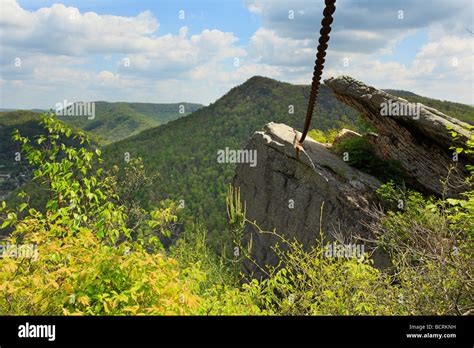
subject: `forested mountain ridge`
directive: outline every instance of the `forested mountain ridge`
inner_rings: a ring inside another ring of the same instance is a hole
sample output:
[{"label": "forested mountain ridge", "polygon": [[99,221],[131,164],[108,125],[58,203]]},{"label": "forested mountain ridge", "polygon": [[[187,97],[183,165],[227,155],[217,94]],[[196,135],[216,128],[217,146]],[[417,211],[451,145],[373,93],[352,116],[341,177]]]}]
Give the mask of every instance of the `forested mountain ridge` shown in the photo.
[{"label": "forested mountain ridge", "polygon": [[[202,104],[188,103],[173,103],[165,104],[120,102],[114,103],[99,101],[94,103],[94,116],[57,116],[61,121],[70,125],[73,129],[85,131],[88,135],[93,144],[100,145],[108,144],[114,141],[123,139],[151,127],[155,127],[188,114],[200,108]],[[39,124],[39,115],[45,111],[34,109],[32,110],[8,110],[0,111],[0,198],[6,198],[9,192],[29,181],[30,175],[25,159],[15,155],[20,152],[20,146],[12,141],[12,134],[17,128],[21,135],[33,139],[43,131]]]},{"label": "forested mountain ridge", "polygon": [[[235,164],[217,163],[217,151],[226,149],[242,149],[252,134],[269,122],[281,122],[297,129],[302,129],[310,90],[310,86],[294,85],[259,76],[254,76],[241,85],[233,88],[226,94],[215,102],[189,115],[159,127],[146,130],[136,135],[106,147],[104,153],[106,161],[109,165],[123,163],[126,153],[133,157],[142,157],[149,173],[159,173],[159,178],[150,190],[136,193],[140,200],[147,203],[156,203],[160,200],[166,198],[183,201],[190,217],[199,217],[207,222],[209,230],[219,232],[225,224],[225,189],[234,174]],[[313,128],[325,130],[344,127],[360,130],[365,126],[359,120],[358,112],[337,100],[327,86],[322,85],[319,93],[312,124]],[[446,108],[438,107],[440,111],[446,112]],[[467,115],[468,111],[462,110]]]},{"label": "forested mountain ridge", "polygon": [[119,102],[113,103],[99,101],[95,103],[95,118],[72,116],[63,116],[59,118],[71,125],[89,132],[98,137],[102,142],[107,144],[137,134],[143,130],[161,125],[173,120],[191,113],[203,106],[201,104],[189,103],[173,103],[167,104]]},{"label": "forested mountain ridge", "polygon": [[[189,216],[196,217],[205,220],[210,230],[219,234],[226,222],[225,205],[226,185],[234,175],[235,163],[217,163],[217,152],[226,148],[238,150],[243,148],[250,136],[270,121],[281,122],[300,129],[303,125],[307,101],[310,90],[309,86],[297,86],[262,77],[257,76],[234,88],[214,103],[197,111],[190,115],[168,123],[160,127],[146,130],[137,135],[108,146],[104,150],[105,161],[110,165],[123,163],[126,152],[132,157],[142,157],[146,168],[151,173],[159,173],[159,178],[148,192],[138,192],[141,201],[155,203],[164,198],[183,200]],[[349,124],[353,125],[357,124],[357,112],[337,101],[326,86],[322,86],[313,122],[314,127],[325,129],[334,128]]]},{"label": "forested mountain ridge", "polygon": [[[242,149],[251,135],[269,122],[280,122],[301,130],[303,125],[309,92],[309,86],[290,84],[259,76],[255,76],[239,86],[233,88],[216,102],[185,116],[155,128],[159,115],[161,122],[174,119],[180,105],[184,105],[186,113],[200,107],[199,104],[180,103],[176,104],[121,103],[97,102],[95,119],[89,120],[85,117],[59,117],[64,121],[86,131],[95,143],[102,143],[131,134],[135,135],[105,147],[104,155],[109,165],[122,163],[127,152],[131,157],[143,157],[148,173],[160,173],[159,177],[151,189],[137,194],[142,202],[153,204],[164,198],[183,200],[189,216],[198,216],[206,220],[211,229],[218,230],[225,224],[224,198],[226,185],[233,177],[235,164],[229,163],[217,163],[217,151],[226,149]],[[311,127],[324,130],[345,127],[360,130],[364,125],[360,123],[357,111],[336,100],[333,94],[326,86],[322,84]],[[0,142],[3,150],[0,165],[12,164],[11,158],[16,151],[12,151],[11,132],[18,127],[21,133],[31,137],[38,132],[35,119],[38,114],[32,111],[10,111],[0,113]],[[391,93],[406,98],[424,98],[423,102],[429,106],[433,105],[447,115],[455,104],[458,118],[468,118],[473,108],[466,105],[434,100],[416,95],[410,92],[390,90]],[[148,128],[140,133],[143,126]]]}]

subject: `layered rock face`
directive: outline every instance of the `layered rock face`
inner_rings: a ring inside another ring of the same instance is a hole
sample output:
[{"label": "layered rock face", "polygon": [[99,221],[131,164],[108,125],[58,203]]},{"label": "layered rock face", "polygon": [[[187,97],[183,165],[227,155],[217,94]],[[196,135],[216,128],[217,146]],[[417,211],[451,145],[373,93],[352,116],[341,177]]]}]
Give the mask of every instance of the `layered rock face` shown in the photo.
[{"label": "layered rock face", "polygon": [[[342,76],[325,80],[326,85],[333,90],[338,99],[358,110],[366,121],[375,128],[378,136],[372,138],[377,153],[384,158],[398,161],[404,170],[412,186],[425,193],[439,195],[456,196],[465,190],[463,183],[464,179],[468,174],[465,168],[466,164],[474,161],[474,155],[455,155],[451,146],[463,147],[471,134],[467,129],[467,124],[424,105],[411,103],[404,99],[389,94],[347,76]],[[440,179],[447,178],[451,167],[449,184],[445,191]],[[460,136],[454,140],[447,128],[448,127],[457,132]]]},{"label": "layered rock face", "polygon": [[[372,219],[367,212],[376,201],[375,191],[381,184],[376,178],[349,166],[328,147],[309,138],[303,144],[305,151],[297,157],[294,146],[295,139],[301,135],[287,125],[270,123],[266,125],[263,131],[254,133],[245,149],[257,151],[257,165],[239,164],[232,184],[240,189],[241,198],[246,204],[247,219],[254,221],[263,230],[270,231],[274,230],[288,240],[296,239],[307,247],[314,243],[322,230],[327,240],[336,239],[345,243],[362,243],[354,237],[371,238],[369,230],[364,226]],[[374,144],[376,156],[399,162],[412,186],[423,192],[440,196],[456,196],[464,190],[463,181],[468,174],[465,169],[465,164],[473,162],[473,155],[453,155],[452,146],[463,146],[471,134],[466,128],[467,124],[421,104],[417,105],[366,85],[347,76],[327,80],[326,84],[335,92],[337,98],[359,110],[364,119],[378,131],[365,136]],[[272,247],[278,240],[274,235],[258,232],[254,226],[248,225],[244,242],[252,241],[252,257],[258,265],[277,265],[278,259]],[[372,255],[376,267],[381,268],[388,266],[388,258],[376,251]],[[257,277],[264,276],[256,265],[248,261],[245,271]],[[347,130],[338,136],[338,141],[361,135]],[[450,173],[449,187],[444,188],[440,180]],[[454,139],[446,128],[448,127],[460,134],[458,139]],[[370,252],[371,245],[365,245],[365,250]]]},{"label": "layered rock face", "polygon": [[[272,231],[273,229],[290,241],[295,238],[306,246],[313,244],[320,235],[320,227],[329,240],[336,238],[345,243],[355,243],[354,236],[368,237],[368,232],[361,221],[368,221],[369,217],[364,211],[375,200],[374,191],[381,185],[377,179],[349,166],[336,155],[332,153],[323,145],[309,138],[304,143],[305,152],[300,154],[298,160],[293,143],[296,135],[300,137],[300,133],[286,125],[271,123],[265,126],[264,131],[255,133],[245,149],[257,151],[257,165],[253,167],[247,164],[238,165],[233,185],[240,188],[242,201],[245,201],[248,221],[256,221],[262,230]],[[278,240],[275,236],[258,232],[254,227],[247,226],[245,241],[252,239],[252,257],[261,266],[267,264],[275,265],[279,261],[271,248]],[[257,267],[251,263],[246,263],[246,271],[258,277],[262,275]],[[383,257],[377,257],[378,264],[383,267]]]}]

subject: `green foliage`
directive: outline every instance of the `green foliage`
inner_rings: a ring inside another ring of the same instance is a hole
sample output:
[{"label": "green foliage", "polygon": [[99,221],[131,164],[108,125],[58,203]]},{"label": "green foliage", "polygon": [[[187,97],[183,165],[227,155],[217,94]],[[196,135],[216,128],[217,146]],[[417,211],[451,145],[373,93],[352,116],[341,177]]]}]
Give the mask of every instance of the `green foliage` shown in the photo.
[{"label": "green foliage", "polygon": [[[433,199],[426,199],[416,192],[408,192],[404,194],[407,204],[402,211],[384,213],[379,212],[373,228],[379,245],[389,252],[398,271],[398,281],[409,290],[405,295],[413,304],[413,309],[422,313],[471,315],[474,307],[472,268],[474,226],[474,191],[472,187],[474,176],[474,167],[468,164],[467,168],[472,175],[466,179],[467,191],[461,194],[461,198]],[[400,200],[400,192],[392,183],[382,187],[380,191],[385,199]],[[458,155],[471,155],[474,150],[474,134],[471,134],[464,147],[456,148]],[[458,134],[452,134],[454,139],[458,139]],[[468,130],[472,130],[472,126],[468,126]]]},{"label": "green foliage", "polygon": [[163,242],[167,242],[171,237],[178,224],[177,219],[177,215],[180,209],[176,202],[169,200],[164,200],[158,203],[158,207],[152,207],[146,210],[142,205],[140,199],[145,191],[149,189],[158,175],[148,176],[141,158],[136,158],[129,161],[122,167],[115,166],[106,174],[111,182],[111,190],[117,193],[117,201],[120,206],[124,207],[124,212],[127,217],[125,225],[131,232],[132,239],[144,241],[148,245],[149,251],[152,247],[156,250],[163,248]]},{"label": "green foliage", "polygon": [[370,260],[366,257],[362,259],[351,259],[332,257],[327,257],[321,244],[313,245],[310,250],[304,250],[300,243],[282,240],[289,247],[284,251],[275,247],[282,261],[283,267],[279,269],[269,269],[270,276],[259,284],[256,280],[251,284],[258,289],[258,301],[260,307],[271,313],[281,315],[391,315],[404,313],[403,308],[399,308],[397,301],[398,289],[390,285],[390,277],[373,267]]},{"label": "green foliage", "polygon": [[[467,190],[458,198],[437,199],[430,197],[426,198],[417,192],[398,188],[393,182],[383,185],[378,191],[379,196],[392,208],[389,212],[377,211],[373,212],[375,222],[371,225],[378,245],[390,254],[396,273],[396,280],[404,289],[404,300],[412,304],[412,312],[422,314],[472,314],[474,306],[472,270],[472,255],[474,251],[472,240],[474,233],[474,191],[472,187],[474,172],[473,166],[467,165],[472,175],[466,179]],[[472,154],[474,147],[474,135],[471,135],[464,148],[456,148],[458,154]],[[459,135],[454,134],[454,139]],[[447,180],[443,180],[447,186]]]},{"label": "green foliage", "polygon": [[[449,211],[450,213],[450,219],[455,223],[461,225],[471,240],[474,236],[474,187],[473,189],[474,181],[474,164],[468,164],[466,169],[472,174],[466,180],[466,185],[469,189],[463,193],[461,198],[450,198],[446,200],[450,207]],[[451,147],[461,156],[466,155],[471,156],[474,152],[474,133],[471,133],[470,137],[466,142],[465,147]],[[467,129],[472,132],[473,126],[468,126]],[[460,136],[456,134],[452,136],[456,139]]]},{"label": "green foliage", "polygon": [[255,315],[266,314],[257,305],[256,295],[249,286],[245,284],[241,287],[239,282],[242,278],[239,272],[238,264],[232,259],[228,259],[225,254],[221,255],[217,255],[209,246],[206,229],[201,225],[196,225],[191,228],[184,231],[180,238],[170,249],[170,255],[177,260],[180,268],[185,272],[196,269],[202,271],[202,276],[195,288],[199,297],[209,299],[206,301],[202,301],[198,314],[209,315]]},{"label": "green foliage", "polygon": [[358,169],[374,176],[383,181],[387,181],[392,180],[399,184],[402,184],[404,177],[403,171],[400,165],[395,161],[387,160],[383,160],[376,156],[374,148],[366,136],[354,137],[345,140],[335,146],[335,151],[341,155],[348,154],[348,164]]},{"label": "green foliage", "polygon": [[[1,228],[13,228],[10,236],[4,241],[14,246],[27,246],[32,253],[9,252],[0,258],[0,313],[10,315],[105,315],[242,314],[259,314],[260,310],[246,292],[227,284],[226,271],[222,266],[215,266],[214,259],[196,234],[191,244],[185,238],[174,247],[173,253],[180,257],[181,264],[157,249],[155,243],[142,232],[152,228],[157,235],[177,220],[172,208],[167,205],[149,212],[141,211],[149,217],[142,220],[133,219],[134,231],[129,226],[131,222],[126,212],[130,209],[125,205],[134,201],[126,194],[123,199],[118,195],[116,178],[93,166],[94,161],[101,163],[100,150],[88,151],[83,147],[78,149],[66,145],[59,139],[73,137],[83,144],[88,141],[84,134],[74,133],[52,115],[42,115],[40,123],[44,126],[46,135],[38,135],[34,141],[24,137],[18,131],[14,136],[31,165],[35,167],[35,180],[45,182],[49,198],[42,212],[29,207],[27,194],[21,195],[26,201],[12,210],[3,201],[0,210]],[[137,167],[124,169],[130,186],[122,188],[124,194],[137,187],[139,181],[147,179],[139,159],[130,164]]]},{"label": "green foliage", "polygon": [[[195,281],[201,275],[197,268],[185,278],[174,260],[161,253],[149,253],[155,245],[140,235],[133,236],[133,231],[127,225],[126,207],[120,204],[120,198],[114,190],[115,180],[100,168],[92,172],[94,159],[100,162],[100,150],[88,151],[83,147],[78,149],[66,145],[59,139],[73,137],[81,143],[89,142],[83,133],[74,133],[52,115],[42,115],[40,123],[45,129],[46,135],[40,135],[33,141],[16,132],[14,139],[21,144],[23,152],[31,165],[35,167],[34,180],[45,183],[49,198],[44,209],[44,213],[29,207],[27,200],[14,210],[8,209],[4,201],[0,212],[4,217],[1,228],[12,227],[13,231],[7,241],[12,245],[32,245],[37,247],[35,258],[30,255],[4,255],[1,259],[0,313],[5,314],[46,314],[51,315],[74,314],[181,314],[194,313],[200,300],[193,293]],[[154,210],[143,223],[159,231],[167,228],[168,223],[177,219],[169,209]]]},{"label": "green foliage", "polygon": [[[367,315],[472,314],[472,234],[474,227],[474,193],[470,189],[460,197],[443,200],[425,197],[389,182],[379,190],[380,197],[388,203],[389,211],[374,209],[371,228],[377,238],[374,242],[389,255],[393,266],[392,272],[378,271],[367,256],[356,259],[326,256],[322,230],[320,240],[307,248],[276,233],[258,230],[278,237],[280,242],[273,247],[282,260],[278,267],[262,266],[267,278],[242,283],[239,267],[246,256],[250,258],[252,243],[242,245],[245,225],[251,223],[245,217],[245,202],[241,202],[238,190],[224,187],[233,174],[233,165],[216,165],[216,149],[242,146],[250,132],[271,120],[296,124],[305,118],[288,113],[288,102],[293,96],[304,111],[305,87],[282,84],[266,79],[254,78],[215,104],[192,115],[134,137],[132,142],[121,142],[107,149],[107,156],[115,156],[115,167],[103,168],[100,150],[89,144],[84,133],[74,131],[51,115],[43,115],[39,121],[43,128],[25,136],[21,130],[13,136],[34,171],[34,185],[44,189],[46,200],[40,210],[32,207],[29,195],[22,193],[13,210],[3,201],[0,210],[0,228],[12,231],[6,240],[12,245],[32,245],[37,247],[35,255],[4,255],[0,260],[0,314],[15,315],[168,315],[172,314],[225,315]],[[185,199],[184,217],[207,216],[211,226],[225,226],[225,214],[219,215],[221,203],[226,202],[229,223],[228,237],[219,239],[215,230],[211,236],[203,224],[187,222],[184,232],[166,254],[159,238],[170,235],[178,228],[179,205],[170,199]],[[354,165],[380,176],[380,170],[387,171],[387,163],[378,163],[365,139],[342,144],[341,149],[349,153]],[[132,153],[132,160],[122,167],[124,151]],[[458,154],[473,151],[474,138]],[[232,252],[236,245],[241,254],[237,258]],[[221,256],[214,252],[216,243],[222,251]],[[330,107],[324,101],[320,108]],[[158,169],[166,172],[157,176]]]},{"label": "green foliage", "polygon": [[314,129],[307,133],[311,138],[321,143],[332,143],[335,139],[339,132],[339,130],[337,129],[330,129],[325,132],[321,130],[318,129]]},{"label": "green foliage", "polygon": [[[17,111],[0,112],[0,149],[0,174],[8,175],[9,178],[0,182],[0,200],[6,200],[13,205],[17,205],[22,202],[14,195],[22,190],[30,192],[30,205],[37,208],[43,206],[47,199],[44,193],[46,189],[39,182],[32,183],[33,171],[26,158],[21,153],[21,143],[11,141],[12,134],[17,130],[21,130],[22,136],[29,139],[33,139],[41,135],[46,136],[47,132],[40,124],[40,117],[39,113],[34,111],[19,110]],[[79,139],[68,138],[59,133],[60,140],[65,143],[65,145],[77,148],[88,146],[96,146],[97,140],[95,137],[91,138],[91,144],[80,144]],[[73,130],[80,131],[77,129],[72,127]]]},{"label": "green foliage", "polygon": [[[37,136],[34,141],[22,136],[17,130],[14,134],[13,139],[21,144],[23,152],[30,165],[34,168],[33,180],[37,181],[47,188],[48,198],[45,209],[51,216],[51,222],[69,220],[74,230],[82,226],[96,229],[99,237],[107,237],[114,241],[121,235],[128,235],[129,231],[123,224],[126,218],[121,208],[115,209],[114,202],[118,196],[111,191],[110,179],[105,176],[102,169],[98,170],[94,176],[87,175],[92,169],[93,160],[96,156],[100,162],[100,150],[90,151],[83,147],[78,149],[68,146],[60,140],[64,137],[76,139],[81,145],[90,142],[82,132],[73,134],[71,129],[55,119],[53,115],[41,115],[40,125],[46,129],[46,135]],[[29,214],[41,219],[42,213],[30,207]],[[6,224],[10,224],[16,221],[7,219]],[[29,206],[20,205],[25,209]]]},{"label": "green foliage", "polygon": [[[468,314],[472,310],[474,302],[472,294],[472,237],[468,221],[461,219],[457,215],[461,212],[451,209],[449,203],[450,199],[446,200],[423,197],[419,192],[399,190],[392,183],[383,186],[379,191],[382,197],[390,202],[401,202],[397,209],[386,212],[374,210],[372,214],[375,218],[371,228],[376,238],[376,243],[390,255],[394,268],[396,282],[404,289],[403,298],[405,303],[410,303],[410,314],[437,315]],[[472,213],[464,210],[463,214]]]},{"label": "green foliage", "polygon": [[308,248],[304,248],[302,244],[295,240],[291,241],[274,231],[263,231],[254,223],[246,219],[245,212],[242,208],[238,191],[229,188],[228,195],[228,213],[231,225],[236,229],[244,229],[246,224],[251,224],[258,233],[272,235],[279,241],[273,247],[281,262],[276,266],[259,266],[257,262],[252,259],[251,246],[242,245],[243,240],[235,240],[235,244],[246,259],[258,266],[265,276],[263,280],[252,279],[244,289],[252,295],[259,307],[265,314],[282,315],[383,315],[404,313],[402,308],[397,307],[398,289],[392,286],[390,276],[372,267],[372,262],[366,254],[359,258],[332,257],[326,253],[324,235],[324,231],[320,230],[320,238]]},{"label": "green foliage", "polygon": [[[411,191],[401,192],[391,182],[380,189],[380,195],[392,202],[398,202],[401,196],[406,200],[401,211],[382,212],[374,208],[372,223],[368,225],[377,238],[374,242],[390,256],[393,269],[384,272],[374,268],[367,254],[360,258],[331,257],[325,253],[324,231],[320,231],[320,239],[308,249],[295,240],[291,241],[273,231],[263,231],[256,225],[246,219],[235,197],[229,197],[234,203],[229,205],[234,226],[242,228],[242,222],[252,224],[258,232],[275,236],[279,241],[273,248],[281,261],[276,267],[264,266],[262,270],[266,277],[263,281],[252,280],[245,289],[255,298],[260,309],[267,314],[302,315],[439,315],[470,314],[473,308],[472,285],[472,241],[463,225],[451,220],[452,216],[445,200],[425,199],[421,194]],[[237,244],[251,261],[251,256],[242,245]]]},{"label": "green foliage", "polygon": [[197,267],[205,270],[206,278],[201,284],[203,293],[216,284],[222,285],[229,284],[235,281],[237,275],[231,273],[223,258],[219,257],[214,251],[209,248],[207,237],[207,232],[202,225],[195,225],[187,228],[181,235],[179,239],[171,246],[169,251],[171,256],[179,262],[180,267],[186,268]]},{"label": "green foliage", "polygon": [[[38,258],[34,260],[27,258],[13,258],[5,257],[1,259],[0,286],[0,313],[4,315],[88,315],[189,314],[195,313],[200,298],[193,294],[193,278],[184,276],[177,266],[176,261],[159,253],[151,254],[147,252],[137,243],[121,243],[115,246],[105,245],[91,229],[79,228],[73,235],[64,223],[52,225],[47,218],[40,220],[26,219],[18,223],[16,232],[25,233],[22,243],[32,243],[38,246]],[[28,232],[21,228],[22,223],[29,226]],[[48,228],[43,228],[42,223],[49,224]],[[10,243],[17,243],[15,239],[11,238]],[[196,269],[193,277],[197,277]]]},{"label": "green foliage", "polygon": [[[48,199],[41,211],[30,206],[28,198],[24,203],[19,204],[16,212],[10,212],[1,227],[7,227],[16,223],[17,216],[26,215],[40,221],[46,217],[50,223],[60,223],[66,221],[73,232],[82,227],[96,231],[98,237],[114,243],[120,240],[132,238],[132,231],[129,227],[133,222],[127,214],[131,209],[127,202],[122,200],[116,190],[117,184],[115,177],[106,172],[101,168],[93,168],[94,162],[102,163],[100,149],[89,150],[85,147],[77,148],[67,145],[61,140],[71,138],[84,145],[90,142],[83,132],[74,132],[67,126],[57,120],[54,114],[40,116],[40,125],[44,127],[45,133],[37,136],[35,141],[23,136],[17,130],[13,136],[14,140],[21,144],[22,152],[29,163],[34,169],[33,181],[45,187]],[[161,232],[165,231],[165,227],[176,220],[174,213],[176,208],[171,205],[160,210],[150,212],[141,220],[143,224],[155,229],[160,226]],[[142,230],[134,229],[143,238]],[[22,193],[19,198],[25,198],[26,194]],[[126,168],[124,172],[129,172],[130,168]],[[133,184],[133,180],[129,179],[129,184]]]}]

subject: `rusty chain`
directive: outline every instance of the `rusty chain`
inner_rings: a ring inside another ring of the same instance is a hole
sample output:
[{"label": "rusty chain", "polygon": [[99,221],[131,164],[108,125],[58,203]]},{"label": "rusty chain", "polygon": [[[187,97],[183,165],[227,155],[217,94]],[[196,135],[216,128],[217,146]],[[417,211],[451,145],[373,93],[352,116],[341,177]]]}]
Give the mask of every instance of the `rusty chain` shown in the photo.
[{"label": "rusty chain", "polygon": [[331,25],[333,21],[333,17],[332,16],[336,9],[335,4],[336,0],[325,0],[325,8],[323,12],[323,18],[321,22],[321,26],[319,42],[317,49],[316,59],[313,73],[311,90],[309,99],[304,128],[301,138],[295,141],[295,147],[298,153],[302,148],[302,144],[305,139],[310,127],[315,104],[319,89],[320,83],[325,61],[326,51],[328,47],[328,42],[330,37],[329,34],[331,30]]}]

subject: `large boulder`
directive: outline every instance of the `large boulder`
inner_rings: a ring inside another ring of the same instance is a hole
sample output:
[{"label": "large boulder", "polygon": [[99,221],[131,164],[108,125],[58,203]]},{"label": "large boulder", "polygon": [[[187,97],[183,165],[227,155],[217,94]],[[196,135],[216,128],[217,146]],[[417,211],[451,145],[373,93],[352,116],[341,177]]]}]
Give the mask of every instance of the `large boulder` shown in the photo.
[{"label": "large boulder", "polygon": [[[377,179],[348,165],[324,146],[310,138],[305,139],[304,150],[297,158],[294,146],[295,135],[299,138],[301,134],[287,125],[271,123],[265,126],[264,131],[254,133],[246,147],[250,151],[257,150],[257,165],[239,164],[232,184],[240,189],[241,199],[245,202],[248,221],[255,221],[262,230],[275,231],[290,241],[294,238],[308,247],[314,243],[322,231],[327,239],[337,239],[345,243],[362,243],[354,237],[359,236],[364,238],[371,237],[363,222],[371,221],[365,210],[375,201],[374,192],[381,184]],[[252,256],[259,266],[268,265],[276,265],[278,259],[271,247],[279,240],[275,236],[259,232],[253,225],[247,225],[245,241],[252,239]],[[255,264],[249,261],[246,265],[246,271],[258,277],[263,275]],[[375,254],[376,266],[385,267],[386,259]],[[367,246],[364,250],[369,251],[371,246]]]},{"label": "large boulder", "polygon": [[[398,161],[404,170],[410,185],[425,193],[439,195],[456,196],[461,192],[465,191],[464,180],[468,175],[466,164],[474,162],[474,154],[464,154],[456,155],[451,147],[464,147],[471,134],[467,124],[461,121],[422,104],[414,104],[386,92],[367,85],[348,76],[342,76],[325,80],[326,85],[333,90],[338,99],[358,110],[366,121],[376,129],[378,136],[372,138],[377,153],[384,158]],[[450,177],[448,187],[444,188],[440,179],[446,178]],[[458,138],[454,140],[447,127],[458,133]]]}]

